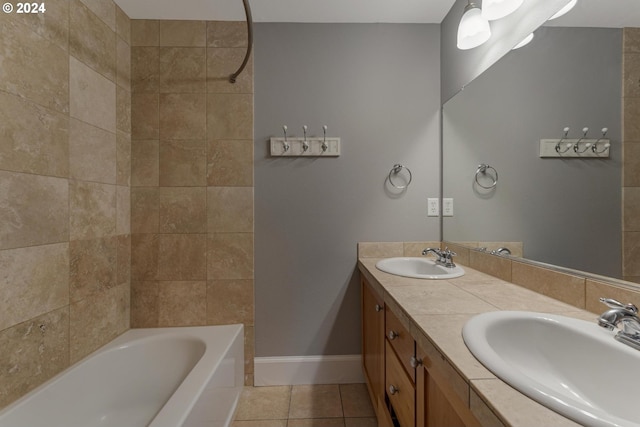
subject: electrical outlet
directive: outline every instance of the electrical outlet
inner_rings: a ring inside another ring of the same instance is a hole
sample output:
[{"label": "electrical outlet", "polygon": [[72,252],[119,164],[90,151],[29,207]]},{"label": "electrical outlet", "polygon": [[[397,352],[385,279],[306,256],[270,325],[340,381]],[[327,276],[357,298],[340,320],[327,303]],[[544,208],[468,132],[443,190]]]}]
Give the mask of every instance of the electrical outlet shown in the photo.
[{"label": "electrical outlet", "polygon": [[439,216],[439,199],[437,198],[428,198],[427,214],[431,217],[435,216]]},{"label": "electrical outlet", "polygon": [[443,198],[443,216],[447,217],[451,217],[455,214],[453,214],[454,210],[453,205],[453,198]]}]

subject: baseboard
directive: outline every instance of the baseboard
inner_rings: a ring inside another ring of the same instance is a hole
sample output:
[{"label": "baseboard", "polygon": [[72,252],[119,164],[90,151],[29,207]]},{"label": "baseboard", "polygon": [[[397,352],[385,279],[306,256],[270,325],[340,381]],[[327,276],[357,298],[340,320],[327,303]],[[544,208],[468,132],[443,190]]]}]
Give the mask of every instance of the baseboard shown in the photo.
[{"label": "baseboard", "polygon": [[361,355],[318,356],[265,357],[255,357],[254,362],[254,386],[317,384],[338,384],[365,383],[362,367],[362,360]]}]

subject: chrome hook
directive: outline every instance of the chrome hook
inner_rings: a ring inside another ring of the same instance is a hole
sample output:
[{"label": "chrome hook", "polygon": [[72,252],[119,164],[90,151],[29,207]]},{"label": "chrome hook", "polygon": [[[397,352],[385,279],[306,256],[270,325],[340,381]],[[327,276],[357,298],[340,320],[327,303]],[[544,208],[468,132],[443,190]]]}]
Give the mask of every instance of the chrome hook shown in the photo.
[{"label": "chrome hook", "polygon": [[585,127],[581,130],[583,130],[583,135],[573,146],[573,151],[578,154],[586,152],[591,146],[593,144],[589,143],[586,143],[584,149],[580,151],[579,149],[579,145],[582,140],[586,138],[589,128]]},{"label": "chrome hook", "polygon": [[323,152],[327,151],[328,147],[328,145],[326,141],[326,133],[328,128],[327,125],[323,125],[323,137],[324,135],[322,146],[321,144],[321,148]]},{"label": "chrome hook", "polygon": [[568,151],[571,147],[571,143],[567,143],[566,146],[565,151],[560,149],[562,141],[566,139],[568,135],[570,128],[566,127],[562,130],[564,131],[564,135],[558,142],[555,147],[556,152],[560,153],[564,153]]},{"label": "chrome hook", "polygon": [[594,143],[592,147],[591,146],[592,150],[595,154],[601,154],[608,150],[611,146],[610,142],[606,142],[603,149],[602,150],[598,150],[598,143],[604,139],[608,131],[608,128],[604,127],[606,128],[602,128],[602,136]]},{"label": "chrome hook", "polygon": [[308,129],[307,125],[303,125],[304,140],[303,141],[302,146],[303,152],[304,152],[308,151],[309,147],[309,145],[307,141],[307,129]]},{"label": "chrome hook", "polygon": [[283,125],[282,128],[283,128],[284,136],[283,146],[284,152],[287,152],[290,148],[290,146],[287,140],[287,131],[288,127],[285,125]]}]

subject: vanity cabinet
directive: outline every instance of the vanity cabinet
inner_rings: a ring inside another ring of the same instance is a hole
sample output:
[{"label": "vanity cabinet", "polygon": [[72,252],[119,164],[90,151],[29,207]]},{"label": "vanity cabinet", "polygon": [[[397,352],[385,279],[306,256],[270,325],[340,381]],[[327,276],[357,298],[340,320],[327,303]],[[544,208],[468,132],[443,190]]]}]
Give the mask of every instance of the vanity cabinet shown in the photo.
[{"label": "vanity cabinet", "polygon": [[416,401],[415,376],[415,341],[408,331],[393,312],[386,305],[385,314],[385,391],[390,406],[389,411],[394,414],[400,427],[411,427],[416,425],[415,413]]},{"label": "vanity cabinet", "polygon": [[384,403],[384,350],[384,337],[385,333],[384,316],[384,302],[382,296],[378,294],[374,288],[363,278],[361,281],[361,286],[362,304],[361,308],[362,316],[362,350],[363,368],[366,379],[369,392],[372,403],[377,413]]}]

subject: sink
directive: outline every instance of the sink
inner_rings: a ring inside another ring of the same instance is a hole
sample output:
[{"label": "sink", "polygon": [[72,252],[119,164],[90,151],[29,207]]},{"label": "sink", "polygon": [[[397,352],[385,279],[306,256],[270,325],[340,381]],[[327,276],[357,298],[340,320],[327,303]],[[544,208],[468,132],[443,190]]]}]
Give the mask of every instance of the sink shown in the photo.
[{"label": "sink", "polygon": [[436,264],[434,260],[418,257],[397,257],[393,258],[386,258],[376,263],[376,268],[382,271],[399,276],[424,279],[449,279],[459,277],[464,275],[464,271],[461,267],[457,266],[453,268],[449,268]]},{"label": "sink", "polygon": [[598,326],[595,321],[589,322],[563,316],[529,312],[500,311],[481,314],[470,319],[463,328],[462,333],[465,343],[471,352],[481,363],[498,377],[519,391],[549,408],[583,425],[590,426],[640,426],[640,412],[637,407],[636,387],[640,382],[640,352],[615,340],[614,333]]}]

